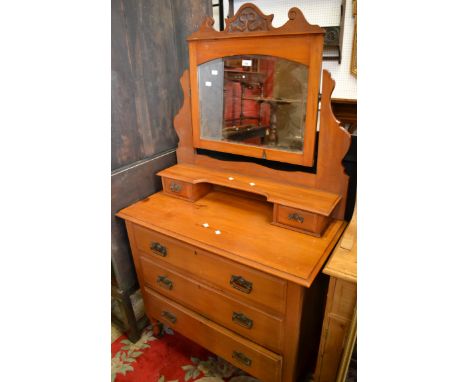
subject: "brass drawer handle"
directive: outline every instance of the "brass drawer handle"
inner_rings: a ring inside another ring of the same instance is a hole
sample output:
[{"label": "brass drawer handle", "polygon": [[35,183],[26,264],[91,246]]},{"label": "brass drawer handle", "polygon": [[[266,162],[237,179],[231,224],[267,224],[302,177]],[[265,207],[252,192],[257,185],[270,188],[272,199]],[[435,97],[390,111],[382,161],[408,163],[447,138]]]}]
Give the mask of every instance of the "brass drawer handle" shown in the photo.
[{"label": "brass drawer handle", "polygon": [[230,281],[231,286],[236,289],[247,294],[249,294],[252,290],[252,282],[245,280],[242,276],[232,275]]},{"label": "brass drawer handle", "polygon": [[297,222],[302,223],[304,222],[304,217],[297,213],[292,213],[294,214],[289,214],[288,217],[289,220],[293,220]]},{"label": "brass drawer handle", "polygon": [[232,316],[232,320],[241,326],[245,327],[246,328],[251,329],[253,325],[253,321],[242,313],[237,312],[233,312]]},{"label": "brass drawer handle", "polygon": [[251,366],[252,362],[253,361],[242,353],[241,352],[233,351],[232,356],[233,358],[247,366]]},{"label": "brass drawer handle", "polygon": [[163,311],[162,314],[163,317],[167,318],[170,322],[175,323],[176,323],[177,319],[176,316],[171,313],[167,311]]},{"label": "brass drawer handle", "polygon": [[169,290],[171,290],[173,287],[173,282],[165,276],[163,276],[159,275],[156,280],[157,284]]},{"label": "brass drawer handle", "polygon": [[166,247],[157,242],[151,242],[150,247],[151,250],[156,254],[163,257],[167,256],[167,251]]},{"label": "brass drawer handle", "polygon": [[172,181],[170,184],[170,190],[173,192],[177,193],[181,191],[182,187],[181,185],[177,183]]}]

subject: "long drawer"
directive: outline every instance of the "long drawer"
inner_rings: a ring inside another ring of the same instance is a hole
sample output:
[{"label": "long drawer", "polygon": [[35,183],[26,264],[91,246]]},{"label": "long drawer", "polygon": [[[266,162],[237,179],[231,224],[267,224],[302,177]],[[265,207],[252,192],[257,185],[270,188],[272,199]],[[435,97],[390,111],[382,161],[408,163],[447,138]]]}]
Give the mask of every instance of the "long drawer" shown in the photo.
[{"label": "long drawer", "polygon": [[286,296],[286,281],[225,259],[172,238],[139,226],[135,226],[135,239],[138,249],[143,252],[195,275],[221,289],[248,301],[254,302],[279,313],[284,313]]},{"label": "long drawer", "polygon": [[246,337],[259,344],[277,352],[281,352],[282,326],[282,319],[266,313],[249,305],[206,286],[164,265],[160,261],[156,263],[145,256],[140,256],[140,260],[144,281],[149,286],[168,297],[175,300],[208,318]]},{"label": "long drawer", "polygon": [[282,357],[247,340],[224,328],[178,304],[153,291],[145,286],[144,290],[146,311],[152,320],[158,320],[166,324],[183,335],[191,339],[212,352],[222,357],[243,370],[265,382],[279,382],[281,379]]}]

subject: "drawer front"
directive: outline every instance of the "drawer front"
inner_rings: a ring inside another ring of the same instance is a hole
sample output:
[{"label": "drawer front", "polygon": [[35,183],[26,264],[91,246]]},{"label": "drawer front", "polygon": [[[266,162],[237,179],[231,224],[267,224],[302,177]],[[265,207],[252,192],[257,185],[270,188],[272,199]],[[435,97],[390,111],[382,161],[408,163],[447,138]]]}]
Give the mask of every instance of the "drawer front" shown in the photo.
[{"label": "drawer front", "polygon": [[140,262],[145,283],[160,293],[196,311],[204,316],[269,349],[277,352],[281,352],[282,320],[252,307],[204,285],[177,272],[155,263],[141,255]]},{"label": "drawer front", "polygon": [[186,182],[175,180],[168,178],[162,178],[163,187],[164,191],[165,192],[174,196],[181,197],[181,198],[190,199],[191,189],[192,185]]},{"label": "drawer front", "polygon": [[279,382],[281,378],[282,357],[247,340],[178,304],[153,291],[148,288],[144,288],[145,303],[146,311],[150,319],[160,321],[214,353],[222,357],[241,369],[265,382]]},{"label": "drawer front", "polygon": [[164,177],[162,178],[163,188],[164,192],[172,196],[173,196],[192,201],[196,201],[201,197],[205,195],[212,189],[212,185],[207,183],[203,183],[193,184],[169,178]]},{"label": "drawer front", "polygon": [[286,281],[277,278],[215,255],[155,232],[139,226],[135,226],[135,239],[139,250],[152,256],[153,259],[157,259],[177,267],[198,277],[220,289],[231,293],[248,302],[253,302],[268,310],[282,314],[285,310],[286,290]]},{"label": "drawer front", "polygon": [[298,209],[280,205],[276,205],[276,223],[277,223],[295,228],[302,232],[309,233],[316,236],[320,236],[324,231],[330,221],[330,218]]}]

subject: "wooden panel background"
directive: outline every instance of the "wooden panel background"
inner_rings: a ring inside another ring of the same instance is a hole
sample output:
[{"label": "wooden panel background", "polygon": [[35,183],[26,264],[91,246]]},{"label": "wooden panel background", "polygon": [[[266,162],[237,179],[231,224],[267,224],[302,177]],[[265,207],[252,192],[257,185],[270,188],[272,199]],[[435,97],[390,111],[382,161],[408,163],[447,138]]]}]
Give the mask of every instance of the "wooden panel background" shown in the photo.
[{"label": "wooden panel background", "polygon": [[161,189],[160,181],[154,176],[155,172],[174,164],[176,160],[174,152],[178,141],[173,125],[173,120],[183,102],[179,80],[184,70],[188,68],[188,50],[185,38],[199,27],[204,18],[212,12],[210,0],[111,0],[112,24],[111,66],[112,72],[112,107],[111,114],[112,130],[111,134],[112,204],[111,208],[112,220],[112,264],[117,283],[121,289],[128,289],[137,282],[123,224],[114,217],[116,211]]}]

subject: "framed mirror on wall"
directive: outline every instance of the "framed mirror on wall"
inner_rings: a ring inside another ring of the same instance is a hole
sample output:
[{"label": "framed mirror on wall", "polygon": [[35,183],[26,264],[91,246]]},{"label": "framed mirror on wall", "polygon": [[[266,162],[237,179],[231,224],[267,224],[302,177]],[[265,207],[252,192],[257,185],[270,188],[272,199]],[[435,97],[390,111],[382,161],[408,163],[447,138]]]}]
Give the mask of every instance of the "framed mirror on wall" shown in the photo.
[{"label": "framed mirror on wall", "polygon": [[352,74],[357,77],[357,0],[353,0],[353,11],[354,23],[353,42],[351,60],[351,65],[350,69],[351,73]]}]

